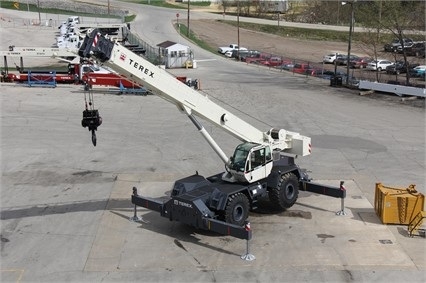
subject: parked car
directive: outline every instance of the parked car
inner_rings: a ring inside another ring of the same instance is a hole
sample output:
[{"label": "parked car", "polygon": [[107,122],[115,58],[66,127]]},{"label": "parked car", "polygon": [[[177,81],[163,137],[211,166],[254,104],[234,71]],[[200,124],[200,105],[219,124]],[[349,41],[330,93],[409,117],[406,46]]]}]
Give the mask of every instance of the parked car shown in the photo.
[{"label": "parked car", "polygon": [[[233,58],[240,61],[241,59],[241,57],[245,56],[250,52],[247,50],[233,50],[231,54],[231,57],[229,58]],[[226,57],[226,54],[225,55]]]},{"label": "parked car", "polygon": [[295,73],[306,74],[310,75],[310,74],[314,69],[314,67],[306,63],[302,63],[302,64],[297,63],[293,65],[292,71]]},{"label": "parked car", "polygon": [[228,46],[219,47],[218,50],[219,53],[224,54],[228,51],[230,51],[238,49],[243,50],[247,50],[247,48],[243,47],[240,46],[240,47],[236,44],[231,44]]},{"label": "parked car", "polygon": [[[394,39],[392,42],[384,45],[384,51],[387,52],[396,52],[398,48],[398,46],[401,46],[401,42],[400,39]],[[404,38],[403,40],[404,46],[407,46],[413,43],[413,40],[409,38]]]},{"label": "parked car", "polygon": [[[407,48],[405,48],[406,55],[409,56],[420,56],[420,54],[422,54],[424,55],[425,46],[425,42],[416,42],[411,46]],[[420,52],[424,51],[423,52],[423,53]]]},{"label": "parked car", "polygon": [[386,68],[386,73],[389,74],[396,74],[407,73],[407,69],[410,70],[419,65],[420,64],[409,64],[408,62],[402,61],[398,61],[393,64],[387,67]]},{"label": "parked car", "polygon": [[291,62],[287,62],[279,66],[276,67],[279,69],[285,70],[289,71],[293,69],[295,65],[295,64]]},{"label": "parked car", "polygon": [[270,54],[266,53],[260,53],[253,57],[249,57],[245,59],[245,61],[246,63],[259,64],[264,61],[270,58]]},{"label": "parked car", "polygon": [[239,49],[229,50],[224,53],[225,56],[229,58],[238,58],[238,53],[241,53],[249,51],[246,49],[240,49],[242,48]]},{"label": "parked car", "polygon": [[311,74],[313,76],[329,80],[330,79],[336,75],[337,76],[344,77],[347,75],[343,72],[339,71],[337,71],[335,75],[334,71],[328,70],[319,69],[315,69]]},{"label": "parked car", "polygon": [[359,57],[353,60],[350,60],[350,67],[352,68],[359,69],[366,68],[366,67],[373,59],[369,57]]},{"label": "parked car", "polygon": [[405,44],[404,42],[404,47],[401,46],[403,45],[398,45],[396,49],[396,52],[401,54],[408,49],[412,47],[415,43],[416,42],[406,42]]},{"label": "parked car", "polygon": [[233,50],[229,50],[225,52],[224,55],[226,57],[227,57],[231,58],[232,56]]},{"label": "parked car", "polygon": [[278,57],[274,56],[272,57],[271,57],[266,60],[260,63],[266,66],[273,67],[281,66],[283,63],[283,61],[281,57]]},{"label": "parked car", "polygon": [[241,51],[239,56],[240,56],[239,60],[245,62],[247,58],[256,58],[260,56],[261,52],[256,50],[248,50],[247,52],[243,51],[242,53]]},{"label": "parked car", "polygon": [[426,65],[420,65],[410,70],[409,73],[411,77],[421,77],[425,78],[426,66]]},{"label": "parked car", "polygon": [[341,64],[339,62],[343,61],[347,56],[347,55],[342,54],[338,54],[335,58],[334,62],[332,63],[337,65]]},{"label": "parked car", "polygon": [[330,80],[330,85],[333,86],[338,86],[344,84],[349,83],[349,85],[356,86],[359,84],[359,80],[355,77],[350,75],[349,77],[349,81],[347,83],[347,76],[346,72],[341,71],[337,70],[335,74],[334,71],[326,70],[322,70],[314,69],[310,74],[310,75],[321,78],[325,79]]},{"label": "parked car", "polygon": [[375,71],[379,71],[386,70],[386,67],[391,65],[394,63],[388,60],[374,60],[367,64],[367,65],[366,69]]},{"label": "parked car", "polygon": [[[346,55],[341,55],[336,58],[336,65],[347,65],[348,60],[348,56]],[[358,59],[359,57],[355,55],[350,55],[349,61]]]},{"label": "parked car", "polygon": [[323,63],[327,63],[334,64],[337,56],[340,55],[339,53],[335,52],[336,53],[331,53],[324,56],[323,59]]}]

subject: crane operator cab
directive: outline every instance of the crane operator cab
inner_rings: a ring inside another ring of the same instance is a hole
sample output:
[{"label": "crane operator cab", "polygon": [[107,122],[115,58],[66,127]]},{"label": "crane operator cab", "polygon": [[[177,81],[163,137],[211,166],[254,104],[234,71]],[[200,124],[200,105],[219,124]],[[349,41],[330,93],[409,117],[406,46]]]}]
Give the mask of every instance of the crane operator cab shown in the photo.
[{"label": "crane operator cab", "polygon": [[230,158],[230,162],[227,168],[228,172],[232,175],[237,182],[252,183],[265,178],[269,175],[272,169],[273,165],[272,151],[269,144],[261,144],[249,142],[238,145],[234,152],[233,156]]}]

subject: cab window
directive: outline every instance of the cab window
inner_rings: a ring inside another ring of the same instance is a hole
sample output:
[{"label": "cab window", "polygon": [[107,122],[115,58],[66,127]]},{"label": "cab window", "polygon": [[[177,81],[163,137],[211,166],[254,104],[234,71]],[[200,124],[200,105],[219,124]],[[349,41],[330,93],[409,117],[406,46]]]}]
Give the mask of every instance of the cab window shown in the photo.
[{"label": "cab window", "polygon": [[261,149],[254,151],[251,154],[251,165],[252,169],[256,169],[255,168],[263,165],[264,163],[265,165],[265,148],[261,148]]}]

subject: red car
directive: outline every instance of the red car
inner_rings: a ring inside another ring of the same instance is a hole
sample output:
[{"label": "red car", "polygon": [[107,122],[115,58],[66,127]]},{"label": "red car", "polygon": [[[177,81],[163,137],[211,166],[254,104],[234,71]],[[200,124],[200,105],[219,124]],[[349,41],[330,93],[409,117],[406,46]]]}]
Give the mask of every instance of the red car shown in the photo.
[{"label": "red car", "polygon": [[270,54],[262,53],[258,54],[256,55],[258,56],[253,57],[249,57],[245,59],[246,64],[247,63],[251,63],[258,64],[263,62],[269,59]]},{"label": "red car", "polygon": [[362,68],[366,68],[366,66],[374,59],[367,57],[360,57],[358,58],[350,61],[350,67],[353,68],[357,68],[361,69]]},{"label": "red car", "polygon": [[271,57],[265,60],[260,63],[266,66],[273,67],[281,66],[283,63],[283,61],[281,57]]},{"label": "red car", "polygon": [[301,64],[297,64],[299,63],[295,64],[292,70],[294,73],[306,74],[310,75],[314,70],[314,67],[308,64],[303,63]]}]

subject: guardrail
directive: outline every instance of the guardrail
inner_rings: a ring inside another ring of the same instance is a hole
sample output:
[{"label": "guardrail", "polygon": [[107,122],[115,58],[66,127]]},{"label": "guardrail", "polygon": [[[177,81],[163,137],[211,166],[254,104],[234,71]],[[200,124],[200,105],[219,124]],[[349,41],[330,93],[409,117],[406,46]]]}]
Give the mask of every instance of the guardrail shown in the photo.
[{"label": "guardrail", "polygon": [[[347,65],[342,65],[326,64],[322,62],[314,62],[301,59],[264,52],[257,51],[257,57],[241,57],[240,60],[230,57],[233,59],[249,64],[255,64],[259,66],[266,67],[283,71],[288,71],[308,76],[313,76],[329,80],[336,76],[341,77],[342,79],[342,83],[346,85],[347,75]],[[389,74],[385,71],[373,71],[363,68],[360,69],[350,68],[349,75],[349,81],[351,86],[358,86],[358,81],[368,81],[381,83],[385,85],[389,84],[391,88],[398,86],[396,91],[392,90],[388,92],[399,94],[397,95],[412,95],[410,91],[404,90],[404,86],[407,82],[406,74]],[[423,91],[426,84],[423,77],[410,77],[409,82],[411,86],[410,88],[420,89],[413,92],[417,94],[420,92],[420,96],[424,96]],[[269,61],[272,57],[274,61]],[[421,60],[421,58],[416,58],[416,60]],[[379,87],[378,91],[382,91],[380,87]]]},{"label": "guardrail", "polygon": [[426,97],[426,90],[425,88],[413,87],[409,86],[397,85],[385,83],[374,82],[363,80],[362,79],[359,83],[359,89],[362,90],[371,90],[385,92],[389,93],[393,93],[399,96],[409,95],[411,96]]},{"label": "guardrail", "polygon": [[57,84],[56,79],[56,72],[53,72],[48,74],[42,73],[44,74],[37,73],[33,73],[30,71],[28,71],[28,78],[27,83],[29,87],[36,86],[52,87],[56,87]]}]

